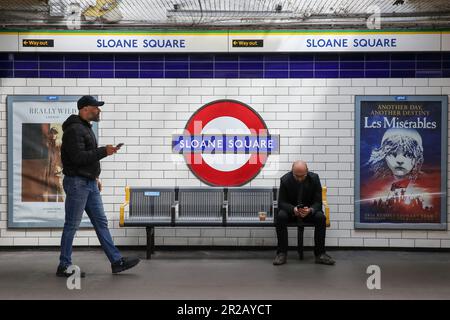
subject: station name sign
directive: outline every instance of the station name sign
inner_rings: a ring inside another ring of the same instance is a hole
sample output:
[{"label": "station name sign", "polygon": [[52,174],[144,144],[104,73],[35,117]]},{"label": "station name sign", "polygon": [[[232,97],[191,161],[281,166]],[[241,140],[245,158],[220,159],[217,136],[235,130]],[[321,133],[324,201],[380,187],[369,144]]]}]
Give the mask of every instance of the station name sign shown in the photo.
[{"label": "station name sign", "polygon": [[407,30],[403,31],[353,30],[328,31],[278,30],[258,30],[252,31],[228,30],[209,30],[192,32],[170,31],[121,31],[76,31],[70,30],[13,32],[0,30],[0,52],[25,52],[30,51],[41,52],[88,52],[92,53],[111,52],[117,53],[124,52],[134,52],[147,53],[151,52],[174,53],[199,52],[221,52],[225,53],[240,52],[411,52],[450,51],[450,31],[433,31]]}]

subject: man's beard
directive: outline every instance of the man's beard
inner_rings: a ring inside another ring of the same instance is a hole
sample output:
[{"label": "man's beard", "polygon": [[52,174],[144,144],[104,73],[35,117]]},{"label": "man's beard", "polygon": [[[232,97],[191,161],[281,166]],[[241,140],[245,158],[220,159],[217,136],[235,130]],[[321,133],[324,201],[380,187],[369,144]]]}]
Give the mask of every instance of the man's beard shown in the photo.
[{"label": "man's beard", "polygon": [[97,115],[93,115],[91,121],[98,122],[100,121],[100,114],[95,114]]}]

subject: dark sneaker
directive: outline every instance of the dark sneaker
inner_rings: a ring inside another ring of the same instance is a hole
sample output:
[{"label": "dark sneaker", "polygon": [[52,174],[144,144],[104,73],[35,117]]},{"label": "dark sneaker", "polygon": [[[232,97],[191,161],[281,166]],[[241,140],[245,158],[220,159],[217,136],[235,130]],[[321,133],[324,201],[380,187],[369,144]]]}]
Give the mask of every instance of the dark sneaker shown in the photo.
[{"label": "dark sneaker", "polygon": [[140,261],[140,259],[135,257],[123,257],[118,261],[111,264],[112,272],[113,274],[118,273],[124,271],[133,267],[137,265]]},{"label": "dark sneaker", "polygon": [[275,258],[273,262],[273,265],[281,265],[286,263],[287,261],[287,255],[284,253],[278,253]]},{"label": "dark sneaker", "polygon": [[335,263],[335,261],[328,255],[324,253],[319,256],[316,257],[315,262],[315,263],[319,264],[330,265],[334,265]]},{"label": "dark sneaker", "polygon": [[[58,266],[56,274],[59,277],[65,277],[67,278],[73,275],[75,271],[71,272],[69,272],[67,271],[68,267]],[[83,278],[86,276],[85,272],[80,271],[80,277]]]}]

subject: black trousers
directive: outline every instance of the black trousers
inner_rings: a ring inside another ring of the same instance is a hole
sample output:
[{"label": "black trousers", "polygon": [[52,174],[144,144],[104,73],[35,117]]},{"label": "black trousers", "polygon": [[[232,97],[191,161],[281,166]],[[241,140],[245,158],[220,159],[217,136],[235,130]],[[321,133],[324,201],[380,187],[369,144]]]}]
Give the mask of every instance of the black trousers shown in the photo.
[{"label": "black trousers", "polygon": [[310,214],[303,219],[295,216],[293,213],[289,214],[283,210],[279,210],[277,215],[275,218],[275,223],[278,242],[277,253],[287,253],[288,247],[288,231],[287,227],[288,223],[297,221],[297,219],[302,219],[306,223],[313,223],[315,227],[314,234],[314,245],[315,243],[314,252],[315,256],[318,256],[325,252],[326,221],[326,217],[322,211],[318,211],[313,214]]}]

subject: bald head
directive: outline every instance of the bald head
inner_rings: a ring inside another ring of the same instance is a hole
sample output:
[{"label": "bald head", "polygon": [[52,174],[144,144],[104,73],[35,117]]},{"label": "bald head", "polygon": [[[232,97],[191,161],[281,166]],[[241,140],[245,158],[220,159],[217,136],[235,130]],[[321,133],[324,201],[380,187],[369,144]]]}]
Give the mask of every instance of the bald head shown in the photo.
[{"label": "bald head", "polygon": [[302,181],[305,179],[308,172],[308,168],[306,162],[299,160],[297,161],[295,161],[292,166],[292,171],[294,178],[298,181]]}]

